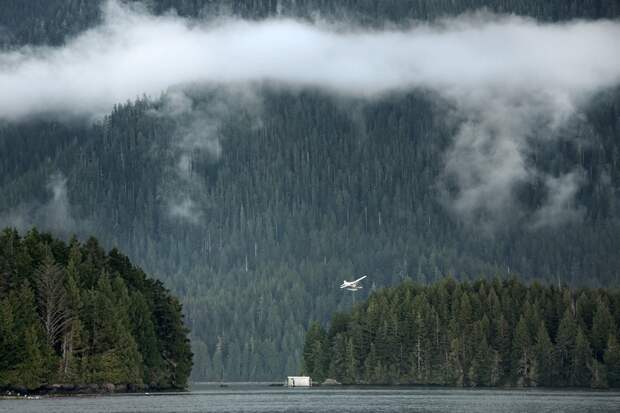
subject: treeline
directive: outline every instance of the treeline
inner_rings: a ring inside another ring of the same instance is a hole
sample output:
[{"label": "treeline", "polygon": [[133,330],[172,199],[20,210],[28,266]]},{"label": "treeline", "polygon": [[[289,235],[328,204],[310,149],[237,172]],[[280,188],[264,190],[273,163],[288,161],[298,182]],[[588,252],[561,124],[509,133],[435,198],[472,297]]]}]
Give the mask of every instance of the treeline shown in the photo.
[{"label": "treeline", "polygon": [[570,289],[566,287],[543,286],[535,282],[529,286],[515,280],[505,281],[497,280],[458,283],[449,278],[428,286],[423,286],[407,282],[397,287],[382,290],[370,296],[367,302],[357,305],[350,313],[338,313],[333,316],[326,332],[319,323],[313,323],[306,334],[303,359],[304,370],[316,383],[332,377],[342,383],[447,385],[454,386],[572,386],[600,388],[620,387],[620,348],[617,328],[620,322],[620,291],[601,289]]},{"label": "treeline", "polygon": [[147,387],[153,389],[184,388],[191,370],[192,356],[179,302],[157,281],[150,279],[125,256],[115,249],[105,254],[94,237],[82,244],[73,238],[69,244],[33,229],[22,238],[15,230],[7,229],[0,234],[0,388],[7,388],[32,390],[56,384],[68,385],[67,389],[94,384],[119,385],[123,388],[138,389]]}]

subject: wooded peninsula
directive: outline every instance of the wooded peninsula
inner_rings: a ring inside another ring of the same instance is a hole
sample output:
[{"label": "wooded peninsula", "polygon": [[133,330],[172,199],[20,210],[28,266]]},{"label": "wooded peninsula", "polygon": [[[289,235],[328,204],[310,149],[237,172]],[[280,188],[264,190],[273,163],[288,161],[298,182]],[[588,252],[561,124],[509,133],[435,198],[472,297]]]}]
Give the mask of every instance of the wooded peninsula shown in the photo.
[{"label": "wooded peninsula", "polygon": [[134,266],[127,257],[114,248],[107,255],[94,237],[82,244],[74,238],[67,243],[33,229],[22,238],[15,230],[7,229],[0,234],[0,389],[7,391],[80,392],[182,389],[186,387],[192,364],[192,356],[180,304],[159,281],[148,278],[142,270]]},{"label": "wooded peninsula", "polygon": [[303,358],[305,373],[319,383],[330,377],[344,384],[410,384],[468,386],[503,386],[590,387],[597,388],[620,387],[620,350],[617,327],[620,322],[620,291],[604,289],[573,289],[535,283],[528,285],[516,280],[483,280],[472,283],[461,283],[449,278],[427,286],[406,282],[397,287],[384,289],[372,294],[366,302],[356,305],[351,312],[334,314],[326,332],[318,323],[312,324],[306,335]]}]

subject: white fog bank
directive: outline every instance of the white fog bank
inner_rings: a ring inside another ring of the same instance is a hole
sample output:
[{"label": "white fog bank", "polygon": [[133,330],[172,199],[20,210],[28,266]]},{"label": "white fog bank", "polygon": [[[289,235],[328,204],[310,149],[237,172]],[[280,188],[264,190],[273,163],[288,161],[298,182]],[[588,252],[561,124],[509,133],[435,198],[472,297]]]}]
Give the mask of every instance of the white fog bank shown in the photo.
[{"label": "white fog bank", "polygon": [[529,19],[490,15],[476,15],[450,19],[433,25],[419,24],[406,31],[365,31],[358,28],[327,27],[291,20],[270,20],[259,22],[228,20],[203,25],[173,16],[157,16],[111,1],[104,6],[104,20],[102,25],[85,32],[58,48],[28,47],[0,54],[0,117],[14,119],[40,112],[58,111],[96,113],[109,111],[112,105],[146,94],[155,96],[173,85],[194,82],[221,84],[268,80],[296,86],[315,86],[350,95],[366,96],[421,87],[434,89],[443,94],[464,99],[479,99],[488,94],[511,95],[529,92],[543,94],[559,107],[569,106],[579,95],[617,83],[620,78],[620,23],[612,21],[580,21],[558,24],[541,24]]},{"label": "white fog bank", "polygon": [[[316,87],[335,94],[364,99],[419,89],[431,90],[454,105],[456,118],[464,120],[444,158],[444,173],[439,187],[446,189],[449,181],[453,190],[443,192],[442,198],[450,209],[469,221],[481,216],[489,223],[514,213],[514,185],[536,179],[544,183],[549,195],[533,217],[532,228],[574,219],[581,213],[572,201],[582,182],[582,171],[576,170],[557,176],[548,175],[526,162],[531,150],[528,139],[551,138],[592,94],[620,83],[620,22],[607,20],[540,23],[528,18],[477,13],[431,23],[413,23],[408,30],[368,30],[357,27],[316,24],[286,19],[259,21],[224,19],[204,24],[172,15],[156,16],[111,0],[104,5],[104,23],[73,38],[61,47],[25,47],[0,54],[0,119],[17,120],[38,114],[70,114],[99,116],[109,112],[114,105],[144,95],[156,96],[174,86],[177,91],[187,84],[202,84],[239,90],[248,85],[267,81],[280,87]],[[219,122],[210,109],[207,126],[182,138],[178,147],[219,149],[219,143],[213,136]],[[184,193],[170,210],[174,216],[198,219],[197,204]],[[205,124],[204,116],[197,114],[189,126]],[[184,154],[178,161],[183,166]]]}]

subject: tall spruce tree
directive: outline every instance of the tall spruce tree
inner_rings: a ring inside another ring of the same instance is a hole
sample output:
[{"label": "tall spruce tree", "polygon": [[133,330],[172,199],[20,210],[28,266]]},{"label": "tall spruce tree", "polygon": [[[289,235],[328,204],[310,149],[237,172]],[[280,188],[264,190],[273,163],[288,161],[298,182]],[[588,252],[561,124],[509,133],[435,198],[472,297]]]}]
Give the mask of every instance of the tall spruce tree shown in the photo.
[{"label": "tall spruce tree", "polygon": [[536,341],[534,348],[534,354],[536,366],[535,373],[535,381],[537,385],[544,386],[552,386],[554,377],[553,372],[557,370],[554,364],[555,361],[553,345],[550,338],[544,321],[541,321],[537,332]]},{"label": "tall spruce tree", "polygon": [[592,377],[592,350],[584,332],[580,327],[578,327],[573,358],[573,371],[571,380],[571,384],[575,386],[586,387],[590,386]]},{"label": "tall spruce tree", "polygon": [[608,338],[607,345],[604,355],[604,361],[607,368],[607,375],[609,386],[614,387],[620,387],[620,346],[617,339],[615,335],[611,334]]},{"label": "tall spruce tree", "polygon": [[574,355],[576,344],[576,338],[578,331],[577,325],[570,309],[566,309],[558,329],[558,333],[556,338],[555,355],[556,361],[555,365],[557,370],[555,372],[556,378],[561,385],[571,385],[574,381],[575,372]]},{"label": "tall spruce tree", "polygon": [[516,384],[520,386],[531,386],[534,375],[534,353],[532,349],[532,341],[525,316],[521,316],[516,327],[513,343],[512,360],[513,374]]}]

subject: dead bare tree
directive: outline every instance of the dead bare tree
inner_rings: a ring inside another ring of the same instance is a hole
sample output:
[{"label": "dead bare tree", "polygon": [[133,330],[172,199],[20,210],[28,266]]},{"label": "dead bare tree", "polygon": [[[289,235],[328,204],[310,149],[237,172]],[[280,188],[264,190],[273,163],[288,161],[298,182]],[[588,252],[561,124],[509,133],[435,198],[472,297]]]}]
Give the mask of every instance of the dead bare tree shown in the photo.
[{"label": "dead bare tree", "polygon": [[52,257],[48,256],[38,268],[36,274],[38,306],[40,311],[40,315],[47,338],[48,342],[52,348],[56,346],[69,327],[73,318],[70,313],[67,303],[67,298],[64,283],[64,275],[63,270],[59,265],[55,263]]}]

